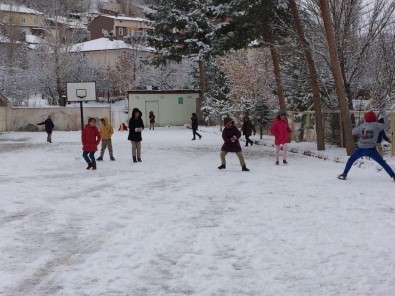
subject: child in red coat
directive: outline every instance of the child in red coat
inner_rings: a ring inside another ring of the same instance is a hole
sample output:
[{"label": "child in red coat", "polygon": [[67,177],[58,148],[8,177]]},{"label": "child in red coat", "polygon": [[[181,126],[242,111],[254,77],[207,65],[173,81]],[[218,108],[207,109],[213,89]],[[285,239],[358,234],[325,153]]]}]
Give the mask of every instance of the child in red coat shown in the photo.
[{"label": "child in red coat", "polygon": [[270,130],[271,134],[275,136],[275,139],[276,165],[279,165],[279,158],[280,146],[282,146],[283,152],[283,163],[287,165],[286,155],[287,157],[287,145],[290,135],[292,131],[289,126],[288,123],[286,115],[287,115],[285,111],[281,110],[277,113],[277,116],[274,121],[270,128]]},{"label": "child in red coat", "polygon": [[96,170],[96,164],[95,157],[94,155],[97,150],[97,147],[101,140],[101,136],[99,131],[97,127],[96,126],[96,119],[94,118],[89,118],[88,122],[85,126],[82,132],[83,157],[88,164],[87,170],[91,169]]}]

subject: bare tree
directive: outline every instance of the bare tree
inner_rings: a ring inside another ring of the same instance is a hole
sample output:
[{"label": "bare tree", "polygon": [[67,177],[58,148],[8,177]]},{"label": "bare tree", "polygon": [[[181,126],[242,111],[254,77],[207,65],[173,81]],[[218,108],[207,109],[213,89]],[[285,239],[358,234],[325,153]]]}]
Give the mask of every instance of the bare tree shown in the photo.
[{"label": "bare tree", "polygon": [[273,91],[270,87],[270,83],[274,80],[273,73],[271,70],[271,55],[269,49],[257,48],[255,49],[249,49],[234,51],[217,58],[221,70],[225,75],[229,84],[230,90],[229,95],[232,101],[233,108],[237,108],[239,111],[246,112],[251,111],[244,108],[243,107],[245,100],[250,102],[248,105],[253,108],[259,100],[263,100],[268,106],[275,106],[278,102],[275,98]]},{"label": "bare tree", "polygon": [[336,91],[343,125],[344,136],[345,142],[345,147],[348,155],[351,155],[355,148],[354,142],[351,131],[352,131],[351,119],[350,114],[347,103],[347,98],[342,78],[340,65],[338,59],[336,47],[335,35],[331,20],[330,13],[329,5],[327,0],[320,0],[320,4],[321,12],[326,34],[330,57],[332,73],[334,78]]},{"label": "bare tree", "polygon": [[319,86],[318,75],[315,63],[311,49],[307,40],[304,33],[304,29],[300,18],[298,8],[295,0],[289,0],[289,4],[293,15],[296,30],[300,41],[303,47],[310,75],[310,78],[313,96],[313,102],[315,111],[316,123],[317,147],[318,150],[325,150],[324,129],[323,117],[321,107],[320,89]]}]

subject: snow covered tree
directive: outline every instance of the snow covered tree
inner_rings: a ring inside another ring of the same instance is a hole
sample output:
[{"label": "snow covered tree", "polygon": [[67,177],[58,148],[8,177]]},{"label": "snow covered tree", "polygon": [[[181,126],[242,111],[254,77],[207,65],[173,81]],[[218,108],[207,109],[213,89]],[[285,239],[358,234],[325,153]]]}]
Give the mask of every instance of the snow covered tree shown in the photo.
[{"label": "snow covered tree", "polygon": [[161,64],[165,63],[169,60],[180,62],[184,56],[193,57],[199,65],[200,81],[200,87],[201,95],[198,104],[197,116],[201,119],[200,111],[205,91],[205,73],[203,65],[204,61],[212,55],[212,35],[213,29],[209,19],[205,11],[206,1],[202,0],[163,0],[156,5],[151,7],[154,11],[146,15],[152,21],[154,28],[149,34],[148,38],[149,44],[157,50],[157,56],[155,59],[156,64]]}]

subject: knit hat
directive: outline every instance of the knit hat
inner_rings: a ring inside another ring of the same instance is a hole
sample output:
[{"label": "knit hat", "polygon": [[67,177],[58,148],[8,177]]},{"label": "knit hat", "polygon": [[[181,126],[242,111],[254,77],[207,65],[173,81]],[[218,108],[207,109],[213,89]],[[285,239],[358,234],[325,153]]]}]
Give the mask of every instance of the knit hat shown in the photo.
[{"label": "knit hat", "polygon": [[277,116],[286,115],[288,114],[283,110],[279,110],[277,113]]},{"label": "knit hat", "polygon": [[364,115],[364,121],[367,122],[376,122],[377,120],[376,114],[372,111],[368,111],[370,112],[366,112]]},{"label": "knit hat", "polygon": [[233,121],[233,119],[229,117],[225,117],[224,120],[224,126],[228,125],[226,124]]}]

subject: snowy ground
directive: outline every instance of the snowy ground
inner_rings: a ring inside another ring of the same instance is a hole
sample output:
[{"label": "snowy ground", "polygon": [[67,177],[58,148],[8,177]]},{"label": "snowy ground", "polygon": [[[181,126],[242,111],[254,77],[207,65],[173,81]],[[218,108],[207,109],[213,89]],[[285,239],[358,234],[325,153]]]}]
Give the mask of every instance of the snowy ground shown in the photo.
[{"label": "snowy ground", "polygon": [[[227,170],[217,170],[222,141],[218,128],[202,128],[203,139],[191,142],[191,130],[179,126],[143,131],[142,163],[133,163],[126,132],[116,132],[113,138],[116,162],[109,161],[108,152],[96,171],[87,171],[81,155],[80,132],[53,132],[53,144],[46,143],[46,133],[0,133],[0,295],[14,296],[23,295],[132,295],[212,295],[235,296],[254,295],[273,296],[370,295],[395,296],[395,184],[384,171],[378,172],[375,165],[368,161],[352,168],[347,181],[338,180],[336,176],[342,172],[346,158],[344,149],[329,149],[323,153],[328,160],[305,156],[300,153],[289,153],[289,165],[274,166],[273,148],[259,145],[242,149],[250,172],[242,172],[235,155],[227,154]],[[291,143],[290,148],[310,146]],[[386,159],[394,168],[395,157]],[[273,141],[269,136],[264,142],[270,145]],[[330,160],[339,157],[340,163]]]}]

